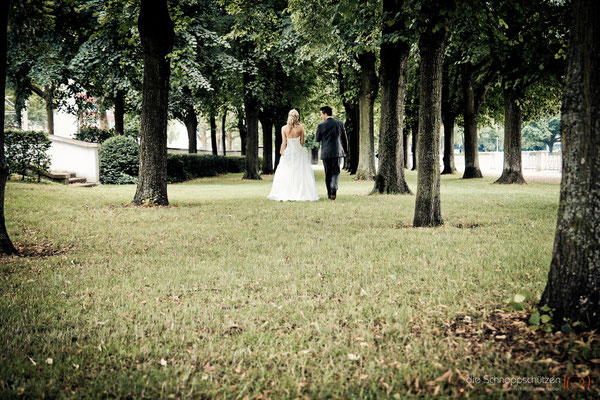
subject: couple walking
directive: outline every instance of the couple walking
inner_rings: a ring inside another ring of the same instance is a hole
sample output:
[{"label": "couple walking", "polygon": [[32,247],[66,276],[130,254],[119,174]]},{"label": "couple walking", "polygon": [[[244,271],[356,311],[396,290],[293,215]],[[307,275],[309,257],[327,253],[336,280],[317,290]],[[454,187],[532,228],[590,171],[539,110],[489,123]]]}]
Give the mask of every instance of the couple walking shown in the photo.
[{"label": "couple walking", "polygon": [[[272,200],[281,201],[315,201],[319,199],[317,192],[314,174],[307,155],[303,148],[305,131],[303,126],[299,121],[299,113],[295,110],[291,110],[288,115],[287,124],[281,129],[282,141],[280,153],[282,155],[274,176],[271,192],[267,197]],[[331,107],[325,106],[320,109],[322,122],[318,124],[315,141],[321,142],[321,157],[324,167],[328,198],[332,200],[336,200],[341,160],[346,155],[348,147],[346,133],[342,122],[333,118]]]}]

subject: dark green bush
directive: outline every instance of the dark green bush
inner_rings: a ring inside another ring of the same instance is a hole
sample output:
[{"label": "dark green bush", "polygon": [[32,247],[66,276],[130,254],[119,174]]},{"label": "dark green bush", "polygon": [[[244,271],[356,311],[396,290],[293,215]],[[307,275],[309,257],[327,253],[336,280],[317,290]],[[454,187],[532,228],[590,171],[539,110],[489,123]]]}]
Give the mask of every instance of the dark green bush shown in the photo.
[{"label": "dark green bush", "polygon": [[5,152],[9,170],[9,174],[14,173],[21,174],[23,181],[28,171],[32,171],[37,172],[37,177],[39,182],[41,171],[46,170],[50,167],[50,159],[47,150],[51,147],[51,142],[44,132],[7,130],[5,133]]},{"label": "dark green bush", "polygon": [[114,129],[103,130],[96,127],[86,127],[80,129],[75,135],[75,139],[82,141],[94,143],[102,143],[111,137],[115,135]]},{"label": "dark green bush", "polygon": [[104,184],[124,184],[137,183],[138,172],[139,168],[139,146],[137,142],[134,138],[120,135],[107,139],[102,145],[99,151],[100,171],[100,182]]},{"label": "dark green bush", "polygon": [[245,158],[237,156],[229,156],[225,157],[221,156],[192,154],[168,154],[167,171],[169,182],[181,182],[195,178],[216,176],[220,174],[231,173],[239,173],[245,171]]}]

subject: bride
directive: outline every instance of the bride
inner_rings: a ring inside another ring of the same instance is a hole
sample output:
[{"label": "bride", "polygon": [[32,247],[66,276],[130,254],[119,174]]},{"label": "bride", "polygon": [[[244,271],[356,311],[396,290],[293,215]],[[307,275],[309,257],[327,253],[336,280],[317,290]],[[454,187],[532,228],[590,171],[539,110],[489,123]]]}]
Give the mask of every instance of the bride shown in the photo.
[{"label": "bride", "polygon": [[309,161],[308,156],[303,147],[305,134],[304,127],[299,123],[299,112],[293,109],[288,114],[287,124],[283,126],[281,131],[282,137],[282,143],[280,151],[281,157],[275,173],[271,191],[267,198],[278,201],[315,201],[319,199],[317,192],[314,174]]}]

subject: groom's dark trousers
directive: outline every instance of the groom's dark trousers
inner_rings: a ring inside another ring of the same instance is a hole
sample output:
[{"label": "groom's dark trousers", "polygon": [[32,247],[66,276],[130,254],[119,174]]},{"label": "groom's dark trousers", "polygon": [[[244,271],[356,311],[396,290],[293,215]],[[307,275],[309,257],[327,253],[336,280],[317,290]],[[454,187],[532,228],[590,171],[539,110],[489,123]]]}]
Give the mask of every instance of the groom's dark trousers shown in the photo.
[{"label": "groom's dark trousers", "polygon": [[340,172],[340,158],[336,157],[332,157],[323,159],[323,162],[325,174],[325,178],[328,195],[335,195],[337,191]]}]

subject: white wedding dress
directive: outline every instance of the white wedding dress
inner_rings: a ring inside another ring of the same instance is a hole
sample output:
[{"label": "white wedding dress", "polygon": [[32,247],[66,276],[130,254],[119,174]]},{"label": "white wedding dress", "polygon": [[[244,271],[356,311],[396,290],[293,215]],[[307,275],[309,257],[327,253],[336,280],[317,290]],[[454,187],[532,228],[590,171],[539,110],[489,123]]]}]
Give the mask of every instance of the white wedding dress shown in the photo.
[{"label": "white wedding dress", "polygon": [[300,142],[300,137],[295,138],[286,138],[287,145],[281,158],[275,173],[271,191],[267,198],[276,201],[314,201],[319,200],[314,174],[309,161],[308,156]]}]

